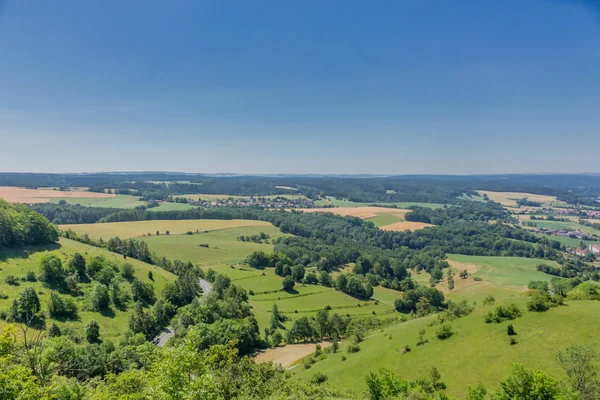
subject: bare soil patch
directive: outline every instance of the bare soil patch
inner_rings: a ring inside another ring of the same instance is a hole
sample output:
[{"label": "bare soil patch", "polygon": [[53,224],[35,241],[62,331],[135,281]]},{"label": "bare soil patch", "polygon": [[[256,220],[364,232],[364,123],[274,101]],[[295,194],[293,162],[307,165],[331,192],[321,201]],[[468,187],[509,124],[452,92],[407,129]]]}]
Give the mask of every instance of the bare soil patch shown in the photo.
[{"label": "bare soil patch", "polygon": [[343,216],[351,216],[363,219],[371,218],[383,214],[391,214],[399,216],[403,218],[406,213],[410,212],[410,210],[384,207],[338,207],[334,208],[322,208],[300,209],[298,211],[309,212],[328,212]]},{"label": "bare soil patch", "polygon": [[[459,290],[473,285],[482,284],[487,284],[487,282],[479,281],[474,281],[473,276],[472,276],[478,269],[476,264],[459,262],[460,261],[446,260],[451,267],[452,267],[454,271],[453,278],[455,283],[455,287],[452,291],[448,288],[448,284],[446,280],[445,280],[437,285],[437,289],[441,291],[445,294]],[[461,270],[466,270],[469,274],[468,278],[462,279],[460,278],[459,274]]]},{"label": "bare soil patch", "polygon": [[407,230],[412,231],[418,230],[427,227],[434,226],[431,224],[420,222],[402,221],[404,222],[398,222],[393,224],[382,226],[378,229],[389,231],[403,231]]},{"label": "bare soil patch", "polygon": [[90,192],[86,192],[78,190],[74,191],[64,191],[48,189],[29,189],[17,187],[12,187],[2,186],[0,189],[0,197],[10,202],[30,204],[39,203],[48,203],[50,198],[108,198],[116,196],[113,194]]},{"label": "bare soil patch", "polygon": [[[275,364],[280,364],[283,368],[287,368],[299,360],[314,353],[316,349],[316,344],[312,343],[310,344],[293,344],[275,348],[271,348],[257,354],[254,358],[257,363],[273,362]],[[333,344],[330,342],[321,342],[320,344],[322,349],[325,349]]]}]

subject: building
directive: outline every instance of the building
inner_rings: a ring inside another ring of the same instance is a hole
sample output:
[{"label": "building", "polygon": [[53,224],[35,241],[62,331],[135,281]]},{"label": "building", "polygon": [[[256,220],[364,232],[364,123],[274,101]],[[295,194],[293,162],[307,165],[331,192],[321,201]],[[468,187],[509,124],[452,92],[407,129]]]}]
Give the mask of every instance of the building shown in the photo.
[{"label": "building", "polygon": [[589,246],[589,251],[592,253],[596,254],[600,254],[600,245],[595,245],[593,244]]},{"label": "building", "polygon": [[587,249],[575,249],[574,253],[579,256],[586,256],[589,252],[589,250]]}]

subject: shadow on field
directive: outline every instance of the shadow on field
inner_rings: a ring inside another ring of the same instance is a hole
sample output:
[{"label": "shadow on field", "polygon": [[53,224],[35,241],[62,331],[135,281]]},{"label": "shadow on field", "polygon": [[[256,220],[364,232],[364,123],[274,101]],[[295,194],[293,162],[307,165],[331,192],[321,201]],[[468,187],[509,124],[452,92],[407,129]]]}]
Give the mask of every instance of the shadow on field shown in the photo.
[{"label": "shadow on field", "polygon": [[0,262],[5,262],[11,259],[26,259],[37,252],[50,251],[56,250],[61,248],[60,244],[55,243],[51,244],[35,246],[22,247],[10,248],[4,248],[0,247]]}]

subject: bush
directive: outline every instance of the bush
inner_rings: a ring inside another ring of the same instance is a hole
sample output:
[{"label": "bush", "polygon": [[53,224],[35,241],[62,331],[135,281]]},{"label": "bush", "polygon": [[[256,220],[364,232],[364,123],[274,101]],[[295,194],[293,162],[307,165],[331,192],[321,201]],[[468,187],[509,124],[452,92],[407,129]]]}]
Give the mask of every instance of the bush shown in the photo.
[{"label": "bush", "polygon": [[109,307],[110,299],[108,289],[106,286],[98,282],[92,282],[91,288],[88,294],[88,302],[90,310],[95,311],[100,311]]},{"label": "bush", "polygon": [[125,279],[130,280],[134,278],[135,270],[132,264],[128,263],[126,263],[120,266],[120,273]]},{"label": "bush", "polygon": [[56,255],[52,254],[46,254],[42,259],[40,265],[40,275],[39,279],[44,282],[61,282],[63,278],[64,271],[63,270],[62,262]]},{"label": "bush", "polygon": [[19,285],[19,281],[17,277],[12,275],[7,275],[4,280],[6,284],[14,286],[18,286]]},{"label": "bush", "polygon": [[507,327],[507,333],[509,336],[513,336],[517,334],[516,333],[512,324],[509,324]]},{"label": "bush", "polygon": [[490,310],[485,317],[485,323],[500,323],[506,320],[513,320],[522,315],[521,311],[516,305],[512,304],[507,307],[501,306],[497,306],[494,310]]},{"label": "bush", "polygon": [[481,277],[474,277],[473,280],[479,282],[483,280]]},{"label": "bush", "polygon": [[3,292],[0,292],[0,299],[8,299],[9,297],[8,295]]},{"label": "bush", "polygon": [[487,306],[488,305],[493,305],[495,303],[495,299],[494,296],[490,295],[489,295],[485,297],[483,301],[483,305]]},{"label": "bush", "polygon": [[527,304],[527,309],[532,312],[544,312],[549,310],[551,306],[549,299],[537,292],[529,301]]},{"label": "bush", "polygon": [[349,353],[356,353],[360,351],[360,345],[356,343],[353,343],[348,346],[347,351]]},{"label": "bush", "polygon": [[328,380],[328,376],[324,374],[319,372],[320,373],[316,373],[311,377],[310,382],[314,384],[321,384],[327,381]]},{"label": "bush", "polygon": [[32,282],[36,282],[37,280],[37,278],[34,272],[32,271],[30,271],[26,273],[25,277],[25,281]]},{"label": "bush", "polygon": [[449,324],[444,324],[436,331],[436,335],[439,340],[445,340],[449,338],[454,335],[454,332]]},{"label": "bush", "polygon": [[92,320],[86,325],[85,330],[86,338],[90,343],[94,343],[98,341],[100,334],[100,328],[99,323],[94,320]]},{"label": "bush", "polygon": [[69,297],[62,296],[55,292],[50,292],[50,298],[48,302],[48,309],[49,315],[53,318],[64,318],[75,319],[77,316],[77,307],[73,299]]}]

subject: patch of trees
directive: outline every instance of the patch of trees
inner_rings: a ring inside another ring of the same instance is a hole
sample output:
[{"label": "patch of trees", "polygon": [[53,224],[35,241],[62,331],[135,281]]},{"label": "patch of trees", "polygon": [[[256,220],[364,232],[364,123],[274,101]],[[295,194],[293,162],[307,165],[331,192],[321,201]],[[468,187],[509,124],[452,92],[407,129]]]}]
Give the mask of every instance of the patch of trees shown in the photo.
[{"label": "patch of trees", "polygon": [[10,247],[28,245],[33,245],[55,243],[58,239],[58,229],[44,217],[38,213],[21,204],[13,204],[1,199],[0,200],[0,247]]},{"label": "patch of trees", "polygon": [[500,323],[507,320],[513,320],[521,316],[522,312],[514,303],[508,306],[504,306],[500,305],[489,311],[488,312],[485,317],[485,323]]},{"label": "patch of trees", "polygon": [[414,289],[406,291],[403,297],[396,300],[394,305],[396,310],[403,313],[415,312],[418,316],[423,316],[446,308],[445,299],[444,294],[438,290],[430,287],[419,286]]},{"label": "patch of trees", "polygon": [[113,213],[121,211],[121,209],[113,208],[90,207],[78,205],[43,203],[30,205],[30,208],[47,218],[50,221],[55,224],[81,224],[96,223],[101,219]]}]

